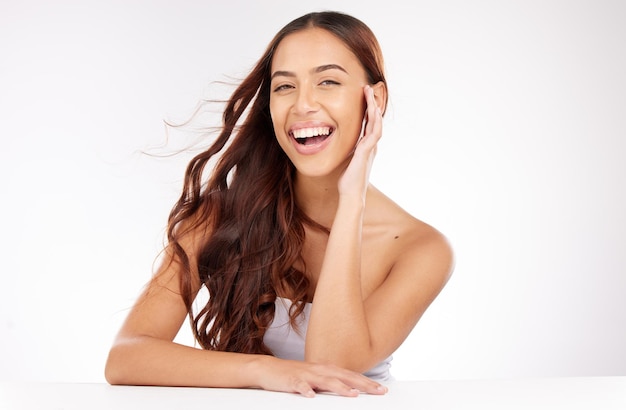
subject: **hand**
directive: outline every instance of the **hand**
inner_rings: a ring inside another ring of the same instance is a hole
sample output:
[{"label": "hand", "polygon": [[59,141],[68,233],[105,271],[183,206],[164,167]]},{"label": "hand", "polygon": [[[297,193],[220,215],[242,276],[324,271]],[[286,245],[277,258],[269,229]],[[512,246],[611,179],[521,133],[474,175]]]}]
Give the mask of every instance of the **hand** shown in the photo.
[{"label": "hand", "polygon": [[261,366],[258,374],[259,386],[265,390],[298,393],[306,397],[314,397],[316,391],[321,391],[333,393],[343,396],[352,397],[358,396],[360,392],[379,395],[387,393],[387,388],[376,382],[358,373],[335,366],[280,359],[270,356],[263,356],[261,360]]},{"label": "hand", "polygon": [[365,125],[363,129],[362,134],[357,142],[351,161],[339,181],[338,187],[340,195],[359,195],[364,199],[366,190],[369,183],[369,176],[376,152],[378,142],[382,135],[382,114],[380,109],[377,105],[374,96],[374,91],[368,84],[364,88],[364,93],[367,106],[365,116]]}]

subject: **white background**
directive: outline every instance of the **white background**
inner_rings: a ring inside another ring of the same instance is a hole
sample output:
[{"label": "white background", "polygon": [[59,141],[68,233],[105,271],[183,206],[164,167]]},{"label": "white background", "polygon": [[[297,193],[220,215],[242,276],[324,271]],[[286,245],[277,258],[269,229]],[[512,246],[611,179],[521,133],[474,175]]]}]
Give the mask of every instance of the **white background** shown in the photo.
[{"label": "white background", "polygon": [[[454,245],[457,261],[455,275],[395,356],[393,371],[398,379],[458,379],[614,375],[626,375],[626,160],[626,3],[619,1],[307,1],[43,1],[0,1],[0,216],[0,380],[103,381],[103,364],[113,338],[134,299],[151,274],[153,261],[160,248],[168,211],[178,194],[188,153],[161,159],[140,154],[141,149],[161,153],[186,144],[185,136],[173,133],[166,148],[163,119],[186,119],[200,98],[212,96],[210,82],[243,76],[261,54],[275,32],[292,19],[312,10],[337,9],[360,17],[376,32],[385,53],[391,101],[372,179],[377,186],[413,214],[440,229]],[[180,340],[189,339],[186,327]]]}]

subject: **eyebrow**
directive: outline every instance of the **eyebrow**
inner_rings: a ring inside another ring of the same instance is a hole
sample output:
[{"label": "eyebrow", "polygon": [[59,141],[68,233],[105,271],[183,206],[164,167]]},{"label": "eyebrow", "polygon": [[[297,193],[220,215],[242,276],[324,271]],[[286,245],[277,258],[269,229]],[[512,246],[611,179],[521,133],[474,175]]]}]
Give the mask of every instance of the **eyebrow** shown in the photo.
[{"label": "eyebrow", "polygon": [[[336,69],[341,71],[347,74],[347,72],[344,68],[337,64],[326,64],[314,68],[310,72],[316,73],[320,73],[324,71]],[[275,71],[271,76],[271,80],[278,76],[292,77],[296,76],[294,72],[286,71]]]}]

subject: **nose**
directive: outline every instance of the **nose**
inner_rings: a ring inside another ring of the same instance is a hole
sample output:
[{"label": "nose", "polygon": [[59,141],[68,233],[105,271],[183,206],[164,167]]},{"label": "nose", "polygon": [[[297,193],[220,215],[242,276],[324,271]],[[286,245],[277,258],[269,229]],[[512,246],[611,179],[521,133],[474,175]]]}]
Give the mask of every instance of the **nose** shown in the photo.
[{"label": "nose", "polygon": [[293,106],[293,110],[296,114],[300,114],[302,115],[317,111],[319,108],[319,104],[315,95],[315,91],[308,87],[301,87],[297,90],[297,94],[295,102]]}]

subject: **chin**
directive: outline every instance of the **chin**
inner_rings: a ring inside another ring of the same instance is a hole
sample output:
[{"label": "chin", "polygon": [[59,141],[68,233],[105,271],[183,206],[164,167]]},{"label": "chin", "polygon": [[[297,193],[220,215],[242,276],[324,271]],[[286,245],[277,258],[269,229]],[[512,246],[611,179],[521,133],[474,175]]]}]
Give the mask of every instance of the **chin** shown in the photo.
[{"label": "chin", "polygon": [[299,161],[299,163],[293,162],[298,175],[309,178],[333,178],[338,179],[343,173],[348,164],[349,160],[341,161],[335,161],[323,163],[319,160],[311,159],[313,160],[307,163],[303,161]]}]

